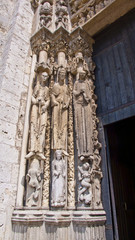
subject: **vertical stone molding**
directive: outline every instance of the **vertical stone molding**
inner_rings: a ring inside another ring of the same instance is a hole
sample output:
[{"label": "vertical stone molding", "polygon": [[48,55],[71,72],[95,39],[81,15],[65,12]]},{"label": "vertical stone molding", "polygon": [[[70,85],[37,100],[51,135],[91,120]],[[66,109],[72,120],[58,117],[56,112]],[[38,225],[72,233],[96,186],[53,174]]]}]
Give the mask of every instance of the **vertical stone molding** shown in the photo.
[{"label": "vertical stone molding", "polygon": [[68,145],[68,150],[67,150],[69,155],[68,158],[68,162],[67,169],[68,167],[67,176],[67,180],[68,202],[68,208],[74,209],[75,207],[75,170],[74,147],[74,129],[73,112],[73,92],[73,76],[71,72],[72,71],[69,71],[68,78],[69,94],[70,98],[69,107],[68,126],[68,140],[67,147]]}]

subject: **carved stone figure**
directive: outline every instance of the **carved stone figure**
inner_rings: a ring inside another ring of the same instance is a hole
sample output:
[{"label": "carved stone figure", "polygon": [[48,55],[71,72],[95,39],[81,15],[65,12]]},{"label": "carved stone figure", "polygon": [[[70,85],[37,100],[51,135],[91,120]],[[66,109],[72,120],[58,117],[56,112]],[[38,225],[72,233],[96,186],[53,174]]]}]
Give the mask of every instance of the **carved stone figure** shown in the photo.
[{"label": "carved stone figure", "polygon": [[67,84],[66,86],[65,81],[65,75],[66,73],[64,68],[59,68],[58,73],[58,83],[55,83],[52,89],[51,101],[52,111],[52,132],[51,149],[55,150],[58,149],[62,149],[66,151],[67,149],[67,131],[68,113],[69,100],[70,100]]},{"label": "carved stone figure", "polygon": [[92,119],[91,99],[91,93],[90,84],[88,80],[86,78],[86,72],[82,70],[80,70],[78,74],[79,75],[79,79],[75,82],[74,87],[73,93],[74,97],[74,102],[75,122],[76,138],[77,144],[78,156],[81,157],[88,157],[92,156],[93,152],[93,147],[92,136],[93,132]]},{"label": "carved stone figure", "polygon": [[39,204],[39,198],[41,186],[40,188],[41,176],[41,174],[39,166],[39,161],[37,159],[33,159],[30,165],[30,169],[28,171],[28,175],[27,173],[26,178],[28,183],[27,187],[27,191],[26,206],[32,207],[33,206],[38,206]]},{"label": "carved stone figure", "polygon": [[59,28],[61,26],[67,29],[68,27],[68,14],[67,5],[67,1],[65,0],[57,0],[56,3],[56,16],[57,18],[55,24],[56,22],[56,28]]},{"label": "carved stone figure", "polygon": [[45,159],[44,155],[45,141],[45,137],[47,121],[47,110],[49,106],[50,102],[49,94],[49,90],[47,86],[46,87],[46,82],[48,79],[48,75],[45,71],[38,76],[39,78],[33,92],[31,103],[31,107],[30,126],[30,131],[29,148],[29,152],[26,156],[27,159],[34,155],[34,154],[38,155],[41,159]]},{"label": "carved stone figure", "polygon": [[49,28],[51,26],[52,20],[52,7],[50,3],[49,2],[45,2],[42,6],[41,4],[40,11],[40,25],[41,27],[44,26],[47,28]]},{"label": "carved stone figure", "polygon": [[52,195],[51,206],[58,207],[63,207],[65,205],[66,199],[66,175],[67,177],[66,168],[66,162],[64,158],[64,155],[62,150],[56,150],[54,156],[54,158],[52,162]]},{"label": "carved stone figure", "polygon": [[91,189],[91,173],[90,166],[88,162],[84,162],[82,166],[78,166],[79,171],[78,173],[78,177],[81,185],[79,191],[79,201],[84,201],[86,205],[91,203],[92,196]]}]

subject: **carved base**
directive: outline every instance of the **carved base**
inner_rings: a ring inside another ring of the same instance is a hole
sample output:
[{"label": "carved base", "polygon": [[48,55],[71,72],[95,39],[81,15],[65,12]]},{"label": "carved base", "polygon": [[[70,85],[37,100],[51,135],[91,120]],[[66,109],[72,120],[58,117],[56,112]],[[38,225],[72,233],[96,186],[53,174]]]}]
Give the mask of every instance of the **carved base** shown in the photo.
[{"label": "carved base", "polygon": [[26,208],[24,209],[18,209],[14,210],[12,218],[13,229],[12,236],[12,240],[20,240],[24,239],[35,240],[53,239],[61,240],[65,239],[66,240],[82,239],[89,240],[89,239],[94,240],[106,240],[105,233],[105,226],[106,216],[104,210],[92,211],[56,211],[47,211],[43,209],[37,209],[39,208],[32,209]]}]

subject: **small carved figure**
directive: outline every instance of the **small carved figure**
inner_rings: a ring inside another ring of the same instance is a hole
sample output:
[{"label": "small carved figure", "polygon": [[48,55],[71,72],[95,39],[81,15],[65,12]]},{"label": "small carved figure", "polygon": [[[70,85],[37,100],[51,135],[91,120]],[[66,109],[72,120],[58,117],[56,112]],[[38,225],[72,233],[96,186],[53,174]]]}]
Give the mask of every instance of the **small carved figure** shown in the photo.
[{"label": "small carved figure", "polygon": [[92,118],[91,99],[91,92],[90,83],[86,78],[86,71],[83,71],[81,68],[78,74],[79,75],[79,79],[75,82],[74,87],[73,93],[74,97],[74,102],[75,122],[76,138],[77,144],[78,156],[81,157],[81,156],[88,157],[92,156],[93,152],[93,144],[92,140],[93,128]]},{"label": "small carved figure", "polygon": [[68,17],[66,16],[67,15],[62,12],[60,12],[58,17],[57,18],[56,23],[56,27],[59,28],[61,26],[65,28],[66,30],[68,26]]},{"label": "small carved figure", "polygon": [[46,82],[48,79],[48,74],[45,72],[44,72],[40,74],[39,79],[34,89],[31,102],[32,106],[31,107],[30,128],[29,150],[29,152],[26,156],[27,159],[34,155],[35,154],[39,156],[40,158],[45,160],[44,154],[45,142],[45,137],[47,121],[47,110],[49,106],[50,102],[49,94],[49,90],[47,86],[46,87]]},{"label": "small carved figure", "polygon": [[79,201],[84,201],[86,205],[91,203],[92,196],[91,189],[91,175],[90,166],[88,162],[84,162],[86,163],[83,163],[82,167],[78,166],[79,171],[78,174],[79,181],[81,181],[81,186],[79,190]]},{"label": "small carved figure", "polygon": [[52,132],[51,149],[55,149],[54,150],[58,149],[62,149],[66,151],[67,147],[67,130],[68,112],[68,108],[70,99],[69,94],[68,88],[66,84],[65,83],[65,75],[66,73],[64,68],[60,68],[58,71],[58,83],[55,83],[52,89],[51,101],[52,111]]},{"label": "small carved figure", "polygon": [[56,28],[59,28],[61,26],[67,29],[68,27],[68,14],[67,5],[67,1],[63,0],[57,0],[56,3],[56,14],[57,18],[55,24],[56,22]]},{"label": "small carved figure", "polygon": [[52,162],[52,196],[51,205],[55,207],[63,207],[65,205],[66,199],[66,194],[65,190],[66,186],[66,174],[67,176],[66,169],[66,163],[64,157],[63,151],[61,150],[57,150],[55,151],[54,160]]},{"label": "small carved figure", "polygon": [[26,206],[30,206],[28,207],[34,206],[38,206],[39,197],[40,191],[41,174],[39,168],[39,163],[37,159],[33,159],[35,160],[32,160],[32,162],[30,166],[30,170],[29,168],[28,173],[26,176],[27,182],[28,182],[27,193]]},{"label": "small carved figure", "polygon": [[52,7],[50,3],[49,2],[45,2],[42,6],[41,4],[40,11],[40,25],[41,27],[44,26],[47,28],[49,28],[51,26],[52,20]]}]

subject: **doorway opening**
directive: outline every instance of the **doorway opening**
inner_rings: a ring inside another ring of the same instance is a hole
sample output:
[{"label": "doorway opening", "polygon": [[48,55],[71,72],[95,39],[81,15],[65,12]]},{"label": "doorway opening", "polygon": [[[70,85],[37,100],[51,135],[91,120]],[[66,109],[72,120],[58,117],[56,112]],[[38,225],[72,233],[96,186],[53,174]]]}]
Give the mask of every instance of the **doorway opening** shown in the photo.
[{"label": "doorway opening", "polygon": [[117,122],[109,125],[105,127],[107,147],[108,157],[108,167],[110,183],[110,188],[112,203],[113,215],[114,227],[114,231],[119,234],[115,234],[117,240],[135,240],[135,117],[133,117],[128,119]]}]

